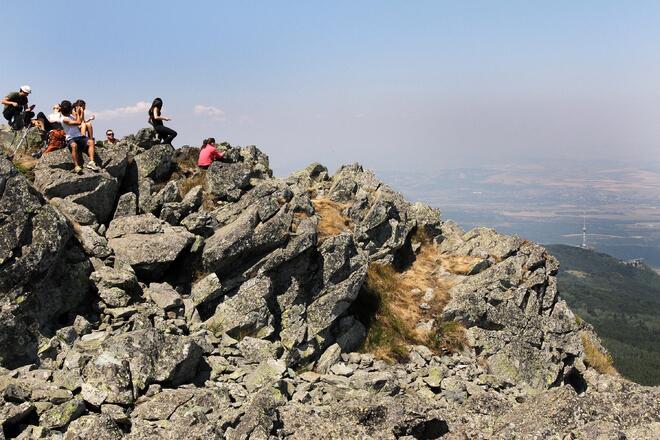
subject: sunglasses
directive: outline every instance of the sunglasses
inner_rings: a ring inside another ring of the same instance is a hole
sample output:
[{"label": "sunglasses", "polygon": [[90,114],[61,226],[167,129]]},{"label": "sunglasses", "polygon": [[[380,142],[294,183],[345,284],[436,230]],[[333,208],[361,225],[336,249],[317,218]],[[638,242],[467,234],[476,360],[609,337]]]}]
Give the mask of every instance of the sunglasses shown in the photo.
[{"label": "sunglasses", "polygon": [[114,136],[114,133],[107,133],[105,134],[109,137]]}]

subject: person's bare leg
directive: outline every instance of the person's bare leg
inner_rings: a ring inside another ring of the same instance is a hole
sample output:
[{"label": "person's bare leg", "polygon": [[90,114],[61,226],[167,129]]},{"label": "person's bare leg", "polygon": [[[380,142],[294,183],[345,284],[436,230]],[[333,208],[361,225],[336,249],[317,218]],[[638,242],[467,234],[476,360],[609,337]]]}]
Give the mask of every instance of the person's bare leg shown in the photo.
[{"label": "person's bare leg", "polygon": [[74,141],[70,144],[71,148],[72,158],[74,166],[74,167],[78,167],[79,166],[78,162],[77,151],[77,145]]},{"label": "person's bare leg", "polygon": [[94,157],[94,149],[95,145],[94,144],[94,140],[91,138],[89,138],[88,141],[88,149],[89,161],[93,163],[95,162]]}]

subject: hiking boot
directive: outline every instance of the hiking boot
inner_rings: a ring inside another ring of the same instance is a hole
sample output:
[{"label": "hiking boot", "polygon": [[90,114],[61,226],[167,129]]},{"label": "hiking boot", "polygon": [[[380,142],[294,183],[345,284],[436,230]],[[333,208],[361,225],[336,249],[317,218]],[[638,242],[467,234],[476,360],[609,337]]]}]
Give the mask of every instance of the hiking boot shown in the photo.
[{"label": "hiking boot", "polygon": [[82,172],[82,168],[79,166],[77,164],[73,170],[73,172],[77,174],[81,174]]},{"label": "hiking boot", "polygon": [[99,171],[99,167],[94,163],[95,162],[89,161],[86,165],[87,168],[93,171]]}]

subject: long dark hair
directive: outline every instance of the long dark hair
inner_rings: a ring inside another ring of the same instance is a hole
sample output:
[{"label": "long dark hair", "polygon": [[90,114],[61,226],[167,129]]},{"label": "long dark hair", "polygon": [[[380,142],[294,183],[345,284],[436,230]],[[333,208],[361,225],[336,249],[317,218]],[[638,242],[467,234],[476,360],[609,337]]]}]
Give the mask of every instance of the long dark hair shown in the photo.
[{"label": "long dark hair", "polygon": [[148,112],[150,121],[151,120],[153,120],[154,111],[155,107],[159,109],[159,112],[162,108],[163,102],[161,98],[157,97],[153,101],[151,106]]},{"label": "long dark hair", "polygon": [[85,100],[79,99],[73,103],[73,107],[80,107],[85,108],[86,106]]}]

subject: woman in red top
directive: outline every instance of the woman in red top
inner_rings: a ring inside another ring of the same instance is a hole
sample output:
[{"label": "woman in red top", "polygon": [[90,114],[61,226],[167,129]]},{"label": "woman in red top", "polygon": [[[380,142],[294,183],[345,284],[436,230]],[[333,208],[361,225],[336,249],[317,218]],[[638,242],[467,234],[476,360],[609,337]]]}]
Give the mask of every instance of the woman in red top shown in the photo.
[{"label": "woman in red top", "polygon": [[203,169],[208,169],[212,162],[216,160],[220,160],[224,157],[223,153],[218,151],[216,147],[216,142],[214,138],[208,138],[203,141],[203,146],[200,151],[198,162],[198,166]]}]

